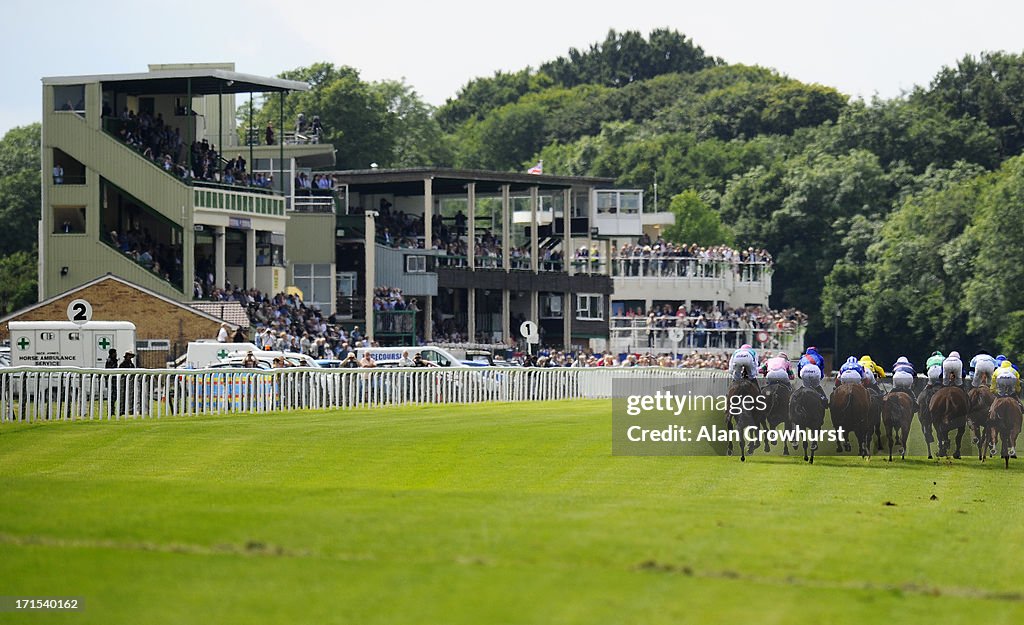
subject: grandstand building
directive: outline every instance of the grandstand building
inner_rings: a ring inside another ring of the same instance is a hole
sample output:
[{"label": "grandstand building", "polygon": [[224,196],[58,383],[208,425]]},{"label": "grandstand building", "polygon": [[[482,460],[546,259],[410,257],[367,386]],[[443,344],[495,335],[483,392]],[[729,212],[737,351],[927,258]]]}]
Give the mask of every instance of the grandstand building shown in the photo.
[{"label": "grandstand building", "polygon": [[151,65],[146,73],[51,77],[42,79],[42,210],[39,225],[39,300],[44,300],[111,273],[173,300],[191,302],[206,282],[278,292],[294,280],[294,269],[306,259],[303,246],[285,247],[289,228],[302,232],[302,219],[323,210],[333,214],[333,192],[315,194],[292,188],[299,172],[334,165],[334,147],[281,131],[284,116],[274,125],[279,129],[272,144],[250,124],[244,139],[236,125],[236,97],[247,93],[250,105],[254,94],[282,94],[309,89],[305,83],[238,73],[232,64],[192,64],[188,65]]}]

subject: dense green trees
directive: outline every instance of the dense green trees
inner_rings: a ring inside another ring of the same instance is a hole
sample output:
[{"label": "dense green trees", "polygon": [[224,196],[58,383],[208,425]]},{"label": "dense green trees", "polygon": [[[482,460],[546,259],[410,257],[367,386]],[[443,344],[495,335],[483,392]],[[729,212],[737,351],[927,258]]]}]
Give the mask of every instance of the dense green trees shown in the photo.
[{"label": "dense green trees", "polygon": [[33,124],[28,126],[12,128],[0,141],[0,223],[5,231],[0,240],[0,314],[4,314],[33,302],[36,298],[37,268],[36,259],[37,223],[40,212],[40,124]]}]

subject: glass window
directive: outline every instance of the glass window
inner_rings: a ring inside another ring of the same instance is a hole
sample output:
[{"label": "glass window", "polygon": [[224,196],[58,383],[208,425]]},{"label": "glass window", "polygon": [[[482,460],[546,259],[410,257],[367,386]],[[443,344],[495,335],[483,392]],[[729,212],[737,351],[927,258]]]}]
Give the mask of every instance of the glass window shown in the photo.
[{"label": "glass window", "polygon": [[54,86],[54,111],[67,111],[81,113],[85,113],[85,86],[80,84],[78,85],[60,85]]},{"label": "glass window", "polygon": [[540,296],[541,318],[556,319],[563,318],[562,304],[563,298],[562,294],[552,293],[542,293]]},{"label": "glass window", "polygon": [[599,214],[610,213],[616,213],[618,209],[617,202],[616,192],[598,191],[597,194],[597,211]]},{"label": "glass window", "polygon": [[422,273],[426,272],[426,257],[422,255],[406,255],[406,273]]},{"label": "glass window", "polygon": [[293,268],[294,285],[302,291],[304,303],[308,306],[316,306],[322,311],[326,312],[331,310],[331,286],[334,279],[330,264],[302,264],[296,263]]},{"label": "glass window", "polygon": [[582,320],[604,320],[603,296],[595,294],[579,294],[577,297],[577,310],[576,318]]},{"label": "glass window", "polygon": [[640,199],[641,195],[639,191],[624,191],[619,194],[619,208],[622,213],[638,213],[640,210]]},{"label": "glass window", "polygon": [[256,266],[284,266],[284,256],[283,252],[284,242],[284,235],[263,231],[257,231],[256,236]]}]

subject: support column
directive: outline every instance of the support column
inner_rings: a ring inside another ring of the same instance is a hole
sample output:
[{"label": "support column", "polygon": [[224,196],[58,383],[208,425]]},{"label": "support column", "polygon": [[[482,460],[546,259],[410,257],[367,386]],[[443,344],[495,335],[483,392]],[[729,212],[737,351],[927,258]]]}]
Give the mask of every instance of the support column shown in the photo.
[{"label": "support column", "polygon": [[589,191],[590,214],[587,221],[586,246],[587,246],[586,273],[589,274],[594,273],[593,252],[593,228],[592,230],[593,222],[592,216],[596,214],[596,196],[592,187]]},{"label": "support column", "polygon": [[253,229],[245,231],[246,258],[245,263],[245,283],[244,288],[249,289],[254,289],[256,285],[256,231]]},{"label": "support column", "polygon": [[468,342],[476,342],[476,321],[475,317],[476,313],[476,289],[471,287],[472,288],[467,289],[467,326]]},{"label": "support column", "polygon": [[[511,265],[510,260],[510,229],[509,225],[510,207],[510,185],[504,183],[501,187],[502,225],[502,266],[506,272],[510,270]],[[507,298],[504,307],[508,307]],[[505,331],[507,333],[507,327]]]},{"label": "support column", "polygon": [[530,303],[530,320],[539,325],[539,292],[535,290],[529,291]]},{"label": "support column", "polygon": [[426,177],[424,180],[424,249],[428,250],[432,250],[432,232],[433,210],[432,183],[433,177]]},{"label": "support column", "polygon": [[503,341],[506,345],[510,344],[511,335],[510,328],[511,321],[510,306],[510,293],[509,289],[505,288],[502,291],[501,315],[502,323],[501,333]]},{"label": "support column", "polygon": [[471,270],[475,270],[476,243],[475,238],[476,234],[475,221],[476,207],[475,182],[470,182],[467,187],[467,193],[468,197],[467,201],[468,223],[467,238],[468,236],[467,250],[469,266]]},{"label": "support column", "polygon": [[364,242],[364,255],[365,275],[364,286],[365,326],[365,336],[372,342],[374,338],[375,323],[373,305],[375,282],[375,252],[376,246],[375,219],[378,213],[372,210],[366,210],[364,220],[365,237]]},{"label": "support column", "polygon": [[563,242],[562,246],[563,254],[563,271],[566,271],[570,276],[573,275],[572,257],[574,253],[571,242],[571,198],[572,196],[571,189],[563,189]]},{"label": "support column", "polygon": [[[531,262],[530,267],[532,272],[536,274],[539,268],[539,257],[538,216],[538,187],[533,185],[530,189],[531,230],[530,242],[531,256]],[[533,321],[537,320],[535,315]]]},{"label": "support column", "polygon": [[570,350],[572,343],[572,320],[574,316],[574,312],[572,306],[572,292],[565,292],[563,295],[563,350]]},{"label": "support column", "polygon": [[433,320],[433,296],[427,296],[425,301],[424,312],[424,337],[425,341],[429,342],[433,340],[433,330],[432,326]]},{"label": "support column", "polygon": [[214,283],[216,287],[224,288],[226,277],[226,229],[222,226],[214,226],[214,262],[215,266],[214,277]]}]

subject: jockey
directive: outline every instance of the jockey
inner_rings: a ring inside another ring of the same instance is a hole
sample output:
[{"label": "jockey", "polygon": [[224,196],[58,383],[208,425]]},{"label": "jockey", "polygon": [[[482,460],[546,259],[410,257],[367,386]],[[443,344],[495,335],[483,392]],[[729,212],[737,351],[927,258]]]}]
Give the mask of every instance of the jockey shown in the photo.
[{"label": "jockey", "polygon": [[1009,360],[1004,360],[999,367],[995,371],[992,377],[991,389],[997,392],[1001,395],[1019,394],[1021,389],[1020,378],[1019,374]]},{"label": "jockey", "polygon": [[781,351],[774,357],[769,359],[760,367],[760,371],[770,383],[794,380],[794,374],[790,362],[786,353]]},{"label": "jockey", "polygon": [[[1003,362],[1008,360],[1005,355],[1000,354],[995,358],[996,364],[997,369]],[[1020,371],[1017,365],[1011,363],[1012,369]]]},{"label": "jockey", "polygon": [[972,387],[977,387],[982,384],[990,383],[993,372],[997,366],[996,359],[986,352],[982,351],[971,359],[969,364]]},{"label": "jockey", "polygon": [[836,384],[855,382],[863,382],[865,375],[865,369],[857,360],[854,356],[850,356],[842,366],[841,366]]},{"label": "jockey", "polygon": [[823,377],[824,365],[824,359],[817,351],[815,347],[812,346],[807,348],[806,353],[802,356],[798,362],[797,368],[798,374],[802,371],[805,366],[810,365],[816,366]]},{"label": "jockey", "polygon": [[936,384],[941,383],[942,377],[942,365],[945,358],[941,352],[936,349],[927,360],[925,368],[928,378],[928,388]]},{"label": "jockey", "polygon": [[735,352],[730,359],[729,368],[733,373],[733,379],[737,381],[744,378],[756,380],[756,373],[758,369],[758,363],[756,351],[748,344],[743,344],[740,349]]},{"label": "jockey", "polygon": [[963,382],[963,364],[957,351],[952,351],[944,360],[942,364],[942,383],[945,387],[952,379],[952,385],[962,386]]},{"label": "jockey", "polygon": [[885,374],[884,369],[872,360],[872,358],[868,355],[863,355],[859,361],[866,371],[868,371],[873,374],[873,379],[885,379]]},{"label": "jockey", "polygon": [[892,368],[893,371],[892,376],[893,388],[896,390],[901,390],[910,394],[911,398],[914,399],[913,386],[916,374],[912,364],[905,356],[900,356]]}]

